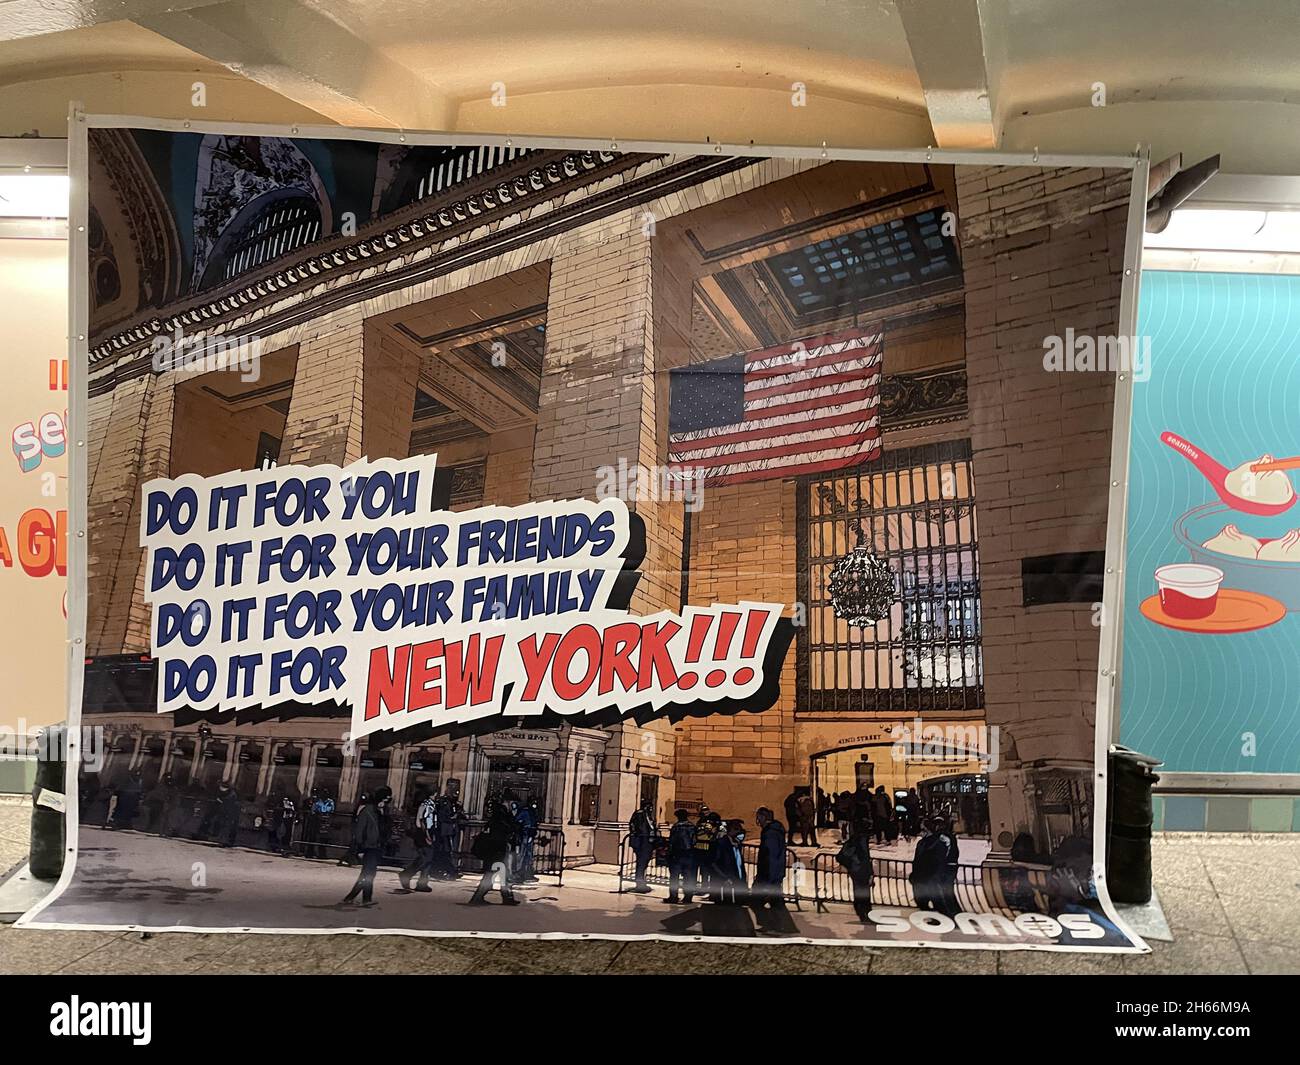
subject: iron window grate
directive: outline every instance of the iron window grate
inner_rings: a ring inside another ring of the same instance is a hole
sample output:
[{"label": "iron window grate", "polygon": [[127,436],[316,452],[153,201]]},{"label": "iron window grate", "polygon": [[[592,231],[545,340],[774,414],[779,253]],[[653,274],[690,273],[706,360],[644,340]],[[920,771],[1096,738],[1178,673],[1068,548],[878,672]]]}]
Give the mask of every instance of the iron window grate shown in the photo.
[{"label": "iron window grate", "polygon": [[[980,587],[974,488],[968,439],[887,450],[879,460],[848,470],[801,479],[798,486],[798,580],[800,601],[808,605],[807,624],[798,630],[799,712],[916,712],[983,708]],[[887,562],[896,579],[896,597],[889,615],[868,628],[855,628],[835,617],[827,586],[833,563],[856,547],[860,527],[863,544]]]}]

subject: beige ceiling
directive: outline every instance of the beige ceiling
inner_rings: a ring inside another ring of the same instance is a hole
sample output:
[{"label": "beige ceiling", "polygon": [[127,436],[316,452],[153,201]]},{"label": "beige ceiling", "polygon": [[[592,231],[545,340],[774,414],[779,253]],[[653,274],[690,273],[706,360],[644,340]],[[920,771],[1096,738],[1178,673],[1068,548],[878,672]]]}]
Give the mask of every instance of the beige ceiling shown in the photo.
[{"label": "beige ceiling", "polygon": [[[1300,17],[1296,0],[716,0],[27,0],[0,0],[0,105],[15,128],[39,127],[20,114],[35,96],[76,92],[76,78],[105,73],[148,89],[117,97],[135,104],[165,91],[157,75],[202,73],[241,81],[257,92],[227,93],[221,117],[258,118],[272,100],[328,121],[394,127],[802,143],[1030,147],[1040,144],[1059,150],[1130,149],[1137,139],[1193,152],[1219,146],[1242,162],[1295,158],[1295,107],[1300,105]],[[174,115],[179,107],[160,96],[157,114]],[[794,107],[797,84],[806,87],[806,108]],[[1097,84],[1105,85],[1106,107],[1094,107]]]}]

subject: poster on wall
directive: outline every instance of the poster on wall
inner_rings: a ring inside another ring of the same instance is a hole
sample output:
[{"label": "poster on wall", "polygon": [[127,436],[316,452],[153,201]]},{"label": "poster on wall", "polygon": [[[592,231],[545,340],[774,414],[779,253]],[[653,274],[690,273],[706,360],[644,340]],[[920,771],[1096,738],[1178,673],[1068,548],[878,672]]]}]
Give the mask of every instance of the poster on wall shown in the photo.
[{"label": "poster on wall", "polygon": [[1116,916],[1100,879],[1104,793],[1096,788],[1099,585],[1060,553],[1099,558],[1105,546],[1114,368],[1065,372],[1050,353],[1060,336],[1118,328],[1132,166],[1014,168],[803,157],[793,151],[703,155],[671,146],[453,145],[441,139],[158,128],[88,119],[88,213],[103,241],[87,249],[85,630],[75,722],[102,735],[104,763],[76,774],[77,857],[53,898],[23,920],[31,926],[640,938],[1128,951],[1145,949]]},{"label": "poster on wall", "polygon": [[[1290,639],[1300,606],[1300,511],[1296,510],[1300,444],[1293,411],[1300,393],[1300,366],[1291,353],[1300,317],[1300,280],[1292,276],[1164,272],[1149,273],[1143,284],[1140,330],[1150,348],[1151,373],[1134,387],[1128,525],[1128,583],[1124,637],[1124,742],[1159,753],[1169,771],[1207,773],[1300,773],[1300,712],[1289,694],[1300,681],[1300,668]],[[1290,799],[1277,800],[1283,819],[1269,829],[1291,829]]]},{"label": "poster on wall", "polygon": [[[0,613],[0,676],[5,677],[5,691],[0,703],[0,759],[24,758],[31,738],[42,728],[64,719],[68,707],[65,686],[67,534],[66,526],[68,361],[67,356],[67,245],[65,240],[0,237],[0,310],[8,327],[4,387],[0,395],[8,455],[0,465],[0,601],[8,607]],[[0,765],[0,788],[24,791],[26,778],[4,773],[10,766]]]}]

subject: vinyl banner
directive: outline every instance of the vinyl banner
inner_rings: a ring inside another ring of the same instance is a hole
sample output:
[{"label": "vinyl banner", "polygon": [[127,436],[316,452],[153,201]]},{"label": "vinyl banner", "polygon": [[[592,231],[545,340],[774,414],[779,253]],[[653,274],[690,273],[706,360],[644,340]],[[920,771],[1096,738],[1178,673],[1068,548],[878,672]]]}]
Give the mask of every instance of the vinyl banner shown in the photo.
[{"label": "vinyl banner", "polygon": [[83,304],[85,570],[77,584],[73,863],[54,898],[24,920],[33,926],[634,938],[1141,951],[1105,897],[1103,784],[1105,561],[1120,319],[1132,170],[835,160],[824,153],[697,154],[669,146],[451,145],[436,137],[142,129],[90,120]]}]

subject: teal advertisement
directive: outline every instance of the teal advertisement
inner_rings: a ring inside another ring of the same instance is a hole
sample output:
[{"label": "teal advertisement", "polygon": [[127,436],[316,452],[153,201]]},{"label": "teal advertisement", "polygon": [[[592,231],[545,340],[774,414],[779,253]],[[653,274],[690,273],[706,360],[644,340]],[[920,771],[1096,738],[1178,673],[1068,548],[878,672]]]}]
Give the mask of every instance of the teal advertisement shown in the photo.
[{"label": "teal advertisement", "polygon": [[1143,276],[1138,333],[1149,346],[1149,374],[1135,380],[1131,442],[1124,636],[1121,742],[1163,759],[1169,772],[1300,772],[1300,513],[1295,486],[1300,464],[1300,277],[1151,271]]}]

